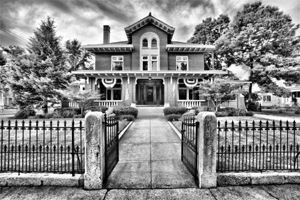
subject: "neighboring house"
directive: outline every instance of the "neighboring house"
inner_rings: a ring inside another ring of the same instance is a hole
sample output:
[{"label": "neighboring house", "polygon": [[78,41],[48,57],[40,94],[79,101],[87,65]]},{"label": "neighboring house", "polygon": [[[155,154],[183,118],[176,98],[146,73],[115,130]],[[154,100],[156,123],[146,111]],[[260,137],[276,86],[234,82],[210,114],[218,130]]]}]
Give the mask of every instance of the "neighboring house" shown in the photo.
[{"label": "neighboring house", "polygon": [[210,45],[189,44],[184,42],[176,42],[172,40],[175,29],[169,25],[150,15],[125,28],[128,41],[110,43],[110,27],[105,24],[103,36],[104,43],[88,45],[84,46],[85,49],[91,52],[95,55],[95,70],[76,71],[72,72],[77,76],[85,79],[85,90],[90,90],[99,96],[94,101],[95,105],[115,106],[120,105],[130,106],[135,104],[140,105],[182,106],[188,107],[208,105],[205,100],[197,91],[197,85],[199,81],[211,80],[215,75],[222,74],[227,74],[227,71],[217,70],[212,69],[208,70],[204,70],[204,54],[212,53],[216,46]]},{"label": "neighboring house", "polygon": [[288,97],[279,97],[270,93],[259,93],[259,95],[261,98],[262,99],[258,102],[260,103],[262,107],[267,107],[265,108],[272,107],[280,107],[291,106],[295,105],[295,102],[292,101],[292,98],[296,98],[297,100],[297,105],[300,105],[300,87],[289,87],[288,89],[292,90],[291,91],[291,95]]}]

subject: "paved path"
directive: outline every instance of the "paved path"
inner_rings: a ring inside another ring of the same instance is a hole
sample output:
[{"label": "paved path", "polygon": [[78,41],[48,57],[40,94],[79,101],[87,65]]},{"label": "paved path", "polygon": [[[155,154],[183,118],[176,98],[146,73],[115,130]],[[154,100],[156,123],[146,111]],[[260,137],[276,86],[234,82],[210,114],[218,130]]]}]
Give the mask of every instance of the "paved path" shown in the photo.
[{"label": "paved path", "polygon": [[144,108],[140,108],[138,117],[122,138],[120,142],[120,160],[119,162],[108,179],[106,187],[109,188],[179,188],[196,187],[193,177],[181,161],[181,141],[171,128],[164,118],[161,107],[151,108]]}]

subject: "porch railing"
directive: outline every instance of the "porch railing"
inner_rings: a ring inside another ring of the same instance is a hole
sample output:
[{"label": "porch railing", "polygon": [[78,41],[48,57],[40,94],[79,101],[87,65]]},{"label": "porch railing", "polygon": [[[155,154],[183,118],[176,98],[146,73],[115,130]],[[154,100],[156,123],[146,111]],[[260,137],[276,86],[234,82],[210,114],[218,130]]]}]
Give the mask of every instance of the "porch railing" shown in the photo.
[{"label": "porch railing", "polygon": [[99,106],[113,107],[120,106],[123,101],[121,100],[94,100],[94,102],[99,103]]},{"label": "porch railing", "polygon": [[198,107],[202,106],[203,102],[204,104],[204,100],[179,100],[177,101],[178,105],[179,106],[189,108],[196,107]]}]

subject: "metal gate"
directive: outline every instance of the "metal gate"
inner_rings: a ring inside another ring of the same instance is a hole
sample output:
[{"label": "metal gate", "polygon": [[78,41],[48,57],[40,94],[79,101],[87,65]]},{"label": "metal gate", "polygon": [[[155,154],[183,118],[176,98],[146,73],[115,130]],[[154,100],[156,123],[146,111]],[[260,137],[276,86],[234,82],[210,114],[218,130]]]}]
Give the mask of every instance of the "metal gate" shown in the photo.
[{"label": "metal gate", "polygon": [[181,154],[181,159],[184,164],[194,177],[197,183],[198,180],[197,178],[198,176],[197,163],[198,151],[197,146],[198,136],[199,122],[197,121],[196,120],[194,116],[186,116],[183,118],[182,125],[182,140],[181,145],[182,143]]},{"label": "metal gate", "polygon": [[119,129],[119,125],[118,121],[115,116],[107,116],[105,113],[104,118],[104,129],[105,149],[105,174],[104,181],[106,181],[109,176],[118,162],[119,160],[119,140],[118,135]]}]

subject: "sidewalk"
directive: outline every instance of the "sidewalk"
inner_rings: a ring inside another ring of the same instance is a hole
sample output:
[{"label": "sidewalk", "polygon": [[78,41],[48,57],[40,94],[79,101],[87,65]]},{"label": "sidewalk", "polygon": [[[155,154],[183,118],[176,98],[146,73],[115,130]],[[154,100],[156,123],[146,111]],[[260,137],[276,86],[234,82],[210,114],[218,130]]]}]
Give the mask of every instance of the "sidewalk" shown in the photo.
[{"label": "sidewalk", "polygon": [[106,188],[187,188],[196,187],[196,185],[193,177],[181,161],[181,141],[171,128],[164,118],[161,106],[153,108],[139,108],[139,113],[138,117],[122,138],[120,142],[120,159],[107,181]]},{"label": "sidewalk", "polygon": [[195,188],[177,189],[153,189],[127,190],[121,189],[105,190],[107,189],[87,191],[81,188],[69,187],[44,187],[46,186],[38,187],[6,187],[0,188],[0,199],[5,200],[11,199],[18,200],[30,200],[41,199],[45,200],[50,199],[56,199],[60,200],[69,199],[88,199],[92,200],[95,199],[100,200],[104,199],[106,200],[117,199],[115,200],[124,199],[136,200],[151,199],[174,199],[183,200],[187,199],[192,200],[274,200],[278,199],[283,200],[296,200],[300,199],[300,185],[288,184],[290,185],[273,185],[251,186],[220,187],[213,189],[199,189]]}]

